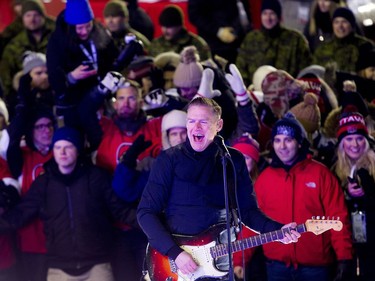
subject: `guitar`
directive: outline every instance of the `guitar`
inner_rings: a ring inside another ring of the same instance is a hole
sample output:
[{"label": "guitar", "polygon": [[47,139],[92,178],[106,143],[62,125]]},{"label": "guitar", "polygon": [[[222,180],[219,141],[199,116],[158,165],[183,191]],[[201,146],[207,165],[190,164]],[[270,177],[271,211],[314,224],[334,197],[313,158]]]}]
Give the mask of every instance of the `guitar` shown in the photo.
[{"label": "guitar", "polygon": [[[228,255],[228,243],[219,244],[217,238],[226,227],[225,223],[221,223],[213,226],[197,236],[174,235],[175,240],[184,251],[188,252],[199,266],[195,272],[188,275],[185,275],[178,270],[174,261],[166,256],[163,255],[149,245],[147,246],[146,255],[146,260],[149,276],[152,281],[188,281],[216,279],[224,279],[227,275],[227,271],[220,270],[216,267],[215,262],[217,258]],[[266,233],[235,241],[231,243],[232,253],[261,245],[284,238],[284,232],[290,232],[291,228],[285,228],[275,231]],[[331,229],[339,232],[343,226],[341,221],[337,220],[313,219],[308,220],[303,224],[297,225],[296,229],[299,233],[312,232],[316,235],[320,234]]]}]

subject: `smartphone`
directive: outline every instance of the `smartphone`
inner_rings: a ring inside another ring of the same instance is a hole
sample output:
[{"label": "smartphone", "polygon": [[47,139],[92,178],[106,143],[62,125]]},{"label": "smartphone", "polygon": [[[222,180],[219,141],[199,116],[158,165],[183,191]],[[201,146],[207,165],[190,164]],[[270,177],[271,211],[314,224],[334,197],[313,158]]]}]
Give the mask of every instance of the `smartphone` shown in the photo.
[{"label": "smartphone", "polygon": [[88,71],[90,70],[94,70],[94,63],[92,61],[86,60],[88,61],[82,61],[82,65],[89,66],[86,70]]}]

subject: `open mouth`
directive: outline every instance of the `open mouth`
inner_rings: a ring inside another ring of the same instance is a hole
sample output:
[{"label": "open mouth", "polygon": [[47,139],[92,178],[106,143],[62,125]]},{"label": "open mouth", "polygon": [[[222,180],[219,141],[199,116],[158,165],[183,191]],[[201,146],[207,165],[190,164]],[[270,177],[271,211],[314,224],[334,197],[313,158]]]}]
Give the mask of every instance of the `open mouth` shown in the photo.
[{"label": "open mouth", "polygon": [[203,140],[204,136],[203,134],[193,134],[193,138],[195,142],[201,142]]}]

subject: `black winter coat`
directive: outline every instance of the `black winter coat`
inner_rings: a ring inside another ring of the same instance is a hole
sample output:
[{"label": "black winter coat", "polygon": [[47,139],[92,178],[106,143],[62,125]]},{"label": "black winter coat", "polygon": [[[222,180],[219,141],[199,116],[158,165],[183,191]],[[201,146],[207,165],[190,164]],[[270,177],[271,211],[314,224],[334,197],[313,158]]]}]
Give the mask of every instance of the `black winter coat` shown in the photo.
[{"label": "black winter coat", "polygon": [[112,234],[114,218],[131,225],[136,226],[135,212],[116,197],[112,189],[109,176],[102,170],[90,164],[78,163],[71,175],[64,175],[59,172],[56,162],[52,159],[44,165],[46,172],[35,180],[28,192],[19,204],[0,219],[0,232],[20,227],[39,215],[43,222],[47,243],[47,252],[50,267],[58,268],[68,272],[75,272],[85,268],[89,268],[98,263],[108,262],[111,251],[113,238]]}]

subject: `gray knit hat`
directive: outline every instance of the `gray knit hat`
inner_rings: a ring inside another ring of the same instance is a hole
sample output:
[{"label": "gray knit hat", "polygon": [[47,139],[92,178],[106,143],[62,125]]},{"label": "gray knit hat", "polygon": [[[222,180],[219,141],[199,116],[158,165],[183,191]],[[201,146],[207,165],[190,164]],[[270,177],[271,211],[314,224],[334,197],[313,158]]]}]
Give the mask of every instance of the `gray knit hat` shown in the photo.
[{"label": "gray knit hat", "polygon": [[45,66],[46,64],[46,55],[42,53],[39,53],[30,51],[26,51],[24,54],[23,59],[23,74],[29,73],[33,68],[40,66]]}]

